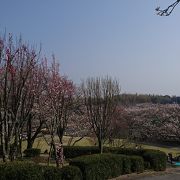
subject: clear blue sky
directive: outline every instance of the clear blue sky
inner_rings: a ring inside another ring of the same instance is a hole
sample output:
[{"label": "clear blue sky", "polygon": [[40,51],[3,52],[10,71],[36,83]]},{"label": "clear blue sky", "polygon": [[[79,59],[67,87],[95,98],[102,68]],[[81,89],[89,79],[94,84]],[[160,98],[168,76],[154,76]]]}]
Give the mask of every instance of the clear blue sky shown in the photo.
[{"label": "clear blue sky", "polygon": [[180,95],[180,7],[179,5],[170,17],[159,17],[155,15],[155,8],[160,5],[165,7],[175,0],[50,0],[0,0],[0,32],[3,33],[5,28],[7,32],[11,32],[16,36],[22,34],[24,40],[28,41],[33,44],[38,44],[42,43],[44,55],[49,56],[54,52],[61,65],[61,71],[67,75],[78,84],[81,79],[91,76],[100,76],[107,75],[118,78],[122,88],[122,92],[159,94]]}]

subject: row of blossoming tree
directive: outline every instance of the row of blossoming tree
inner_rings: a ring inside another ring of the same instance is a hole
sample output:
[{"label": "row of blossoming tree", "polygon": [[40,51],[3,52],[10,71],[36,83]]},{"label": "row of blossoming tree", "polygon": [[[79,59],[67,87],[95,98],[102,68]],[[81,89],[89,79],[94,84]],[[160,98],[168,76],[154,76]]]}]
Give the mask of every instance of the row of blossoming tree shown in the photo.
[{"label": "row of blossoming tree", "polygon": [[23,42],[21,38],[15,43],[14,43],[12,35],[0,38],[0,133],[1,143],[3,155],[3,160],[5,161],[10,158],[15,157],[21,154],[22,135],[25,130],[27,134],[27,148],[32,148],[34,141],[43,128],[41,127],[47,127],[48,131],[51,136],[51,145],[55,147],[54,137],[57,132],[61,142],[64,131],[67,124],[67,120],[69,116],[69,113],[75,88],[72,81],[69,80],[66,76],[62,76],[59,71],[59,66],[54,57],[52,59],[50,65],[48,65],[47,59],[40,56],[40,52]]},{"label": "row of blossoming tree", "polygon": [[[179,127],[180,121],[178,105],[150,105],[139,108],[130,108],[120,106],[118,98],[120,93],[120,87],[118,81],[109,77],[101,78],[90,78],[82,82],[81,86],[77,87],[72,82],[67,76],[63,76],[60,72],[59,65],[56,61],[54,55],[51,60],[41,57],[41,53],[27,44],[23,42],[21,38],[14,43],[12,35],[0,37],[0,150],[2,151],[3,161],[12,160],[17,157],[22,156],[22,147],[23,135],[27,134],[27,149],[31,149],[36,138],[40,135],[45,138],[50,147],[49,149],[54,151],[56,155],[57,137],[59,138],[58,142],[62,144],[65,132],[73,138],[74,136],[79,137],[73,144],[85,136],[94,136],[97,140],[101,154],[103,151],[103,145],[108,139],[111,143],[113,139],[122,138],[131,138],[141,140],[145,139],[170,138],[174,138],[179,141]],[[49,138],[47,140],[44,134],[44,129]],[[59,162],[56,156],[56,165],[59,166]]]},{"label": "row of blossoming tree", "polygon": [[[110,135],[112,130],[111,122],[113,121],[115,112],[118,110],[118,103],[116,98],[119,94],[120,90],[118,81],[114,80],[109,77],[101,78],[92,78],[84,81],[80,87],[76,88],[72,81],[66,76],[60,75],[59,65],[56,61],[54,55],[50,61],[42,57],[40,51],[23,42],[21,38],[15,42],[12,35],[10,33],[8,36],[0,37],[0,139],[3,161],[15,158],[22,155],[22,145],[23,135],[27,134],[27,148],[31,149],[36,138],[42,133],[42,129],[45,129],[50,138],[49,144],[50,150],[53,149],[56,156],[56,142],[55,137],[59,136],[59,143],[62,143],[63,136],[68,126],[75,130],[81,131],[85,130],[84,134],[82,137],[86,135],[94,133],[98,140],[100,150],[102,151],[103,144]],[[56,157],[56,162],[58,167],[58,161]]]}]

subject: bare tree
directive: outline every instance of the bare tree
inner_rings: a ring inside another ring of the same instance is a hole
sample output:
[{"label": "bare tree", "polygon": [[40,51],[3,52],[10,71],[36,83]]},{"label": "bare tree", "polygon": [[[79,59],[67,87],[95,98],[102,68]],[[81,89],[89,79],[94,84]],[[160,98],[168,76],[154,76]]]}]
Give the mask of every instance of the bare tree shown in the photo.
[{"label": "bare tree", "polygon": [[179,4],[180,0],[176,0],[175,2],[170,5],[165,9],[160,9],[160,7],[158,7],[156,8],[157,14],[157,15],[162,16],[169,16],[173,11],[175,7]]},{"label": "bare tree", "polygon": [[86,108],[86,112],[88,119],[89,122],[98,140],[98,143],[101,154],[103,151],[103,144],[110,134],[111,126],[110,126],[112,122],[114,114],[118,105],[117,98],[120,92],[120,87],[118,81],[108,77],[104,78],[98,78],[88,78],[86,81],[82,82],[81,89],[82,87],[82,93],[84,101],[84,104]]}]

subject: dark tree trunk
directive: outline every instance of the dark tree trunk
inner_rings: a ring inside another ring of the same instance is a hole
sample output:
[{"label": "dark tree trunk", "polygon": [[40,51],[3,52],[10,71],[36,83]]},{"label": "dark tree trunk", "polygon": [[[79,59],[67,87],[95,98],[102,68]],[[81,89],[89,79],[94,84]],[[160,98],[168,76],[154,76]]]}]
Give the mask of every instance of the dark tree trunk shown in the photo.
[{"label": "dark tree trunk", "polygon": [[27,123],[27,149],[31,149],[33,145],[33,142],[31,141],[32,135],[32,116],[30,113]]},{"label": "dark tree trunk", "polygon": [[60,127],[58,127],[57,132],[59,139],[61,144],[64,144],[62,143],[64,132],[64,128]]},{"label": "dark tree trunk", "polygon": [[31,114],[30,116],[27,123],[27,149],[32,148],[35,140],[40,133],[43,125],[44,123],[44,121],[40,121],[40,123],[34,134],[32,136],[32,118],[33,118]]},{"label": "dark tree trunk", "polygon": [[101,138],[99,136],[98,140],[98,144],[100,153],[102,154],[103,152],[103,143]]},{"label": "dark tree trunk", "polygon": [[32,149],[33,148],[34,140],[30,139],[28,139],[27,142],[27,149]]},{"label": "dark tree trunk", "polygon": [[19,153],[20,157],[22,158],[22,137],[19,137],[19,147],[18,145]]}]

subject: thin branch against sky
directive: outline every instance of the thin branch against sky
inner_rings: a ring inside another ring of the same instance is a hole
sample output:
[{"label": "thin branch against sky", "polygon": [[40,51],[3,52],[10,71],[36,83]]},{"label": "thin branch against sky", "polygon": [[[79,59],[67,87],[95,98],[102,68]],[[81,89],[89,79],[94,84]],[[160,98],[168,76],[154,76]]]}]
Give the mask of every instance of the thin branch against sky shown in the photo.
[{"label": "thin branch against sky", "polygon": [[175,2],[175,0],[124,0],[126,1],[114,0],[88,0],[90,1],[81,0],[69,1],[65,0],[41,1],[34,0],[28,1],[21,0],[15,1],[7,0],[1,2],[0,21],[0,32],[3,34],[5,28],[7,33],[10,32],[16,35],[22,34],[23,38],[31,44],[38,44],[42,43],[42,54],[51,57],[52,51],[59,61],[61,72],[68,75],[77,85],[83,79],[93,76],[99,76],[108,75],[119,79],[123,92],[180,95],[180,80],[179,82],[180,73],[179,69],[180,65],[179,41],[180,37],[180,31],[179,18],[180,6],[175,6],[176,14],[167,18],[158,18],[154,13],[157,1],[160,3],[161,7],[168,7],[169,4]]},{"label": "thin branch against sky", "polygon": [[157,15],[162,16],[168,16],[174,11],[175,7],[179,4],[180,0],[176,0],[175,2],[171,4],[165,9],[160,9],[160,7],[157,7],[156,10],[157,11]]}]

